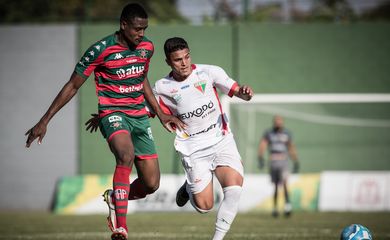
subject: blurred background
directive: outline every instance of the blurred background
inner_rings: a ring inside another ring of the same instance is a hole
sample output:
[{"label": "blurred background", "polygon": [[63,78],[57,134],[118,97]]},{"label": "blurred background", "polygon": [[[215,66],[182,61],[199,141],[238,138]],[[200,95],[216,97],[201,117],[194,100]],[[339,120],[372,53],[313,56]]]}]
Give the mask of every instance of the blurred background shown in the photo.
[{"label": "blurred background", "polygon": [[[247,175],[266,177],[268,172],[257,168],[257,147],[264,130],[271,127],[273,115],[278,114],[284,117],[286,126],[293,134],[301,165],[301,176],[311,176],[299,185],[292,200],[299,206],[303,190],[308,187],[315,192],[310,197],[310,210],[318,210],[321,172],[334,171],[369,173],[366,180],[360,176],[344,185],[362,187],[376,196],[361,200],[369,210],[390,210],[390,175],[390,95],[390,0],[154,0],[139,1],[149,14],[149,27],[145,35],[154,42],[155,52],[148,77],[152,84],[170,71],[165,62],[162,45],[167,38],[177,36],[185,38],[190,45],[193,62],[222,66],[229,75],[240,83],[252,86],[257,95],[281,94],[279,102],[256,102],[252,104],[229,104],[230,124],[237,141]],[[83,176],[100,176],[104,185],[110,181],[114,166],[114,159],[100,133],[86,133],[84,124],[97,109],[93,75],[83,86],[76,97],[53,118],[41,146],[34,144],[29,150],[23,146],[26,140],[24,133],[35,124],[44,113],[60,89],[68,80],[79,58],[89,46],[118,29],[121,10],[128,1],[118,0],[54,0],[18,1],[0,0],[0,100],[0,137],[0,193],[0,209],[16,209],[49,210],[55,208],[59,184],[63,181],[71,181],[65,202],[71,203],[87,182]],[[163,174],[182,174],[180,162],[172,144],[174,136],[164,130],[157,119],[152,119],[153,132]],[[340,97],[354,95],[347,101],[333,99],[330,103],[318,102],[315,94],[336,94]],[[313,94],[312,100],[296,103],[290,102],[291,95]],[[384,175],[378,181],[373,175],[378,176],[378,171]],[[377,96],[374,101],[366,94]]]}]

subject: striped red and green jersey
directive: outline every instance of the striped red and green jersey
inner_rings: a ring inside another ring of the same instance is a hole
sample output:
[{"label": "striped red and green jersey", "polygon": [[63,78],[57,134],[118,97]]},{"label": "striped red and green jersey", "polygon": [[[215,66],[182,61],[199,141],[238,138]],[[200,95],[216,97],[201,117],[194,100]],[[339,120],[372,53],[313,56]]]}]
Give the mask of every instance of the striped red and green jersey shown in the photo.
[{"label": "striped red and green jersey", "polygon": [[98,99],[98,104],[99,116],[102,117],[113,112],[122,112],[130,116],[139,117],[147,115],[144,96],[143,84],[148,72],[149,64],[154,51],[153,43],[145,37],[134,49],[122,46],[117,41],[117,32],[102,39],[89,47],[75,67],[75,72],[80,75],[86,78],[94,71],[95,77],[96,92]]}]

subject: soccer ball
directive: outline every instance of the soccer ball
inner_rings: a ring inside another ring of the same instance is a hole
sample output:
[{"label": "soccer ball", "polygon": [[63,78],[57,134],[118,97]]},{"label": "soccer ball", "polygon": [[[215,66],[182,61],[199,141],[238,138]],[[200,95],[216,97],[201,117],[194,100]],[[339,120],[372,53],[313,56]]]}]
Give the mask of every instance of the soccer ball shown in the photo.
[{"label": "soccer ball", "polygon": [[372,237],[370,232],[368,228],[360,224],[351,224],[343,229],[340,236],[340,240],[372,240]]}]

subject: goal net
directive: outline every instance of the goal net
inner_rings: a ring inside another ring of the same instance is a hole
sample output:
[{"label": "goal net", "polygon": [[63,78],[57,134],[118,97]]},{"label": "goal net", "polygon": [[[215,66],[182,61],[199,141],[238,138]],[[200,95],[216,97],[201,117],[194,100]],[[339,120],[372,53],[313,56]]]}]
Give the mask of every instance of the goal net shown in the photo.
[{"label": "goal net", "polygon": [[285,126],[292,133],[293,141],[296,145],[303,172],[318,172],[326,170],[390,170],[390,94],[256,94],[251,101],[247,102],[237,98],[230,98],[225,95],[222,99],[222,104],[230,122],[230,127],[234,134],[247,173],[260,172],[257,168],[257,151],[259,142],[265,130],[272,127],[272,120],[275,115],[279,115],[284,118]]}]

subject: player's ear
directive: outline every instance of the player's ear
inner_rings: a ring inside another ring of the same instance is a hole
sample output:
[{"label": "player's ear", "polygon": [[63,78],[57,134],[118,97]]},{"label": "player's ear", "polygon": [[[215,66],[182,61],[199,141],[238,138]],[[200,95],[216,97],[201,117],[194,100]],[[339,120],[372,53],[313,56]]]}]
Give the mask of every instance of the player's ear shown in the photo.
[{"label": "player's ear", "polygon": [[123,32],[125,29],[126,22],[125,21],[121,21],[120,24],[120,28]]}]

